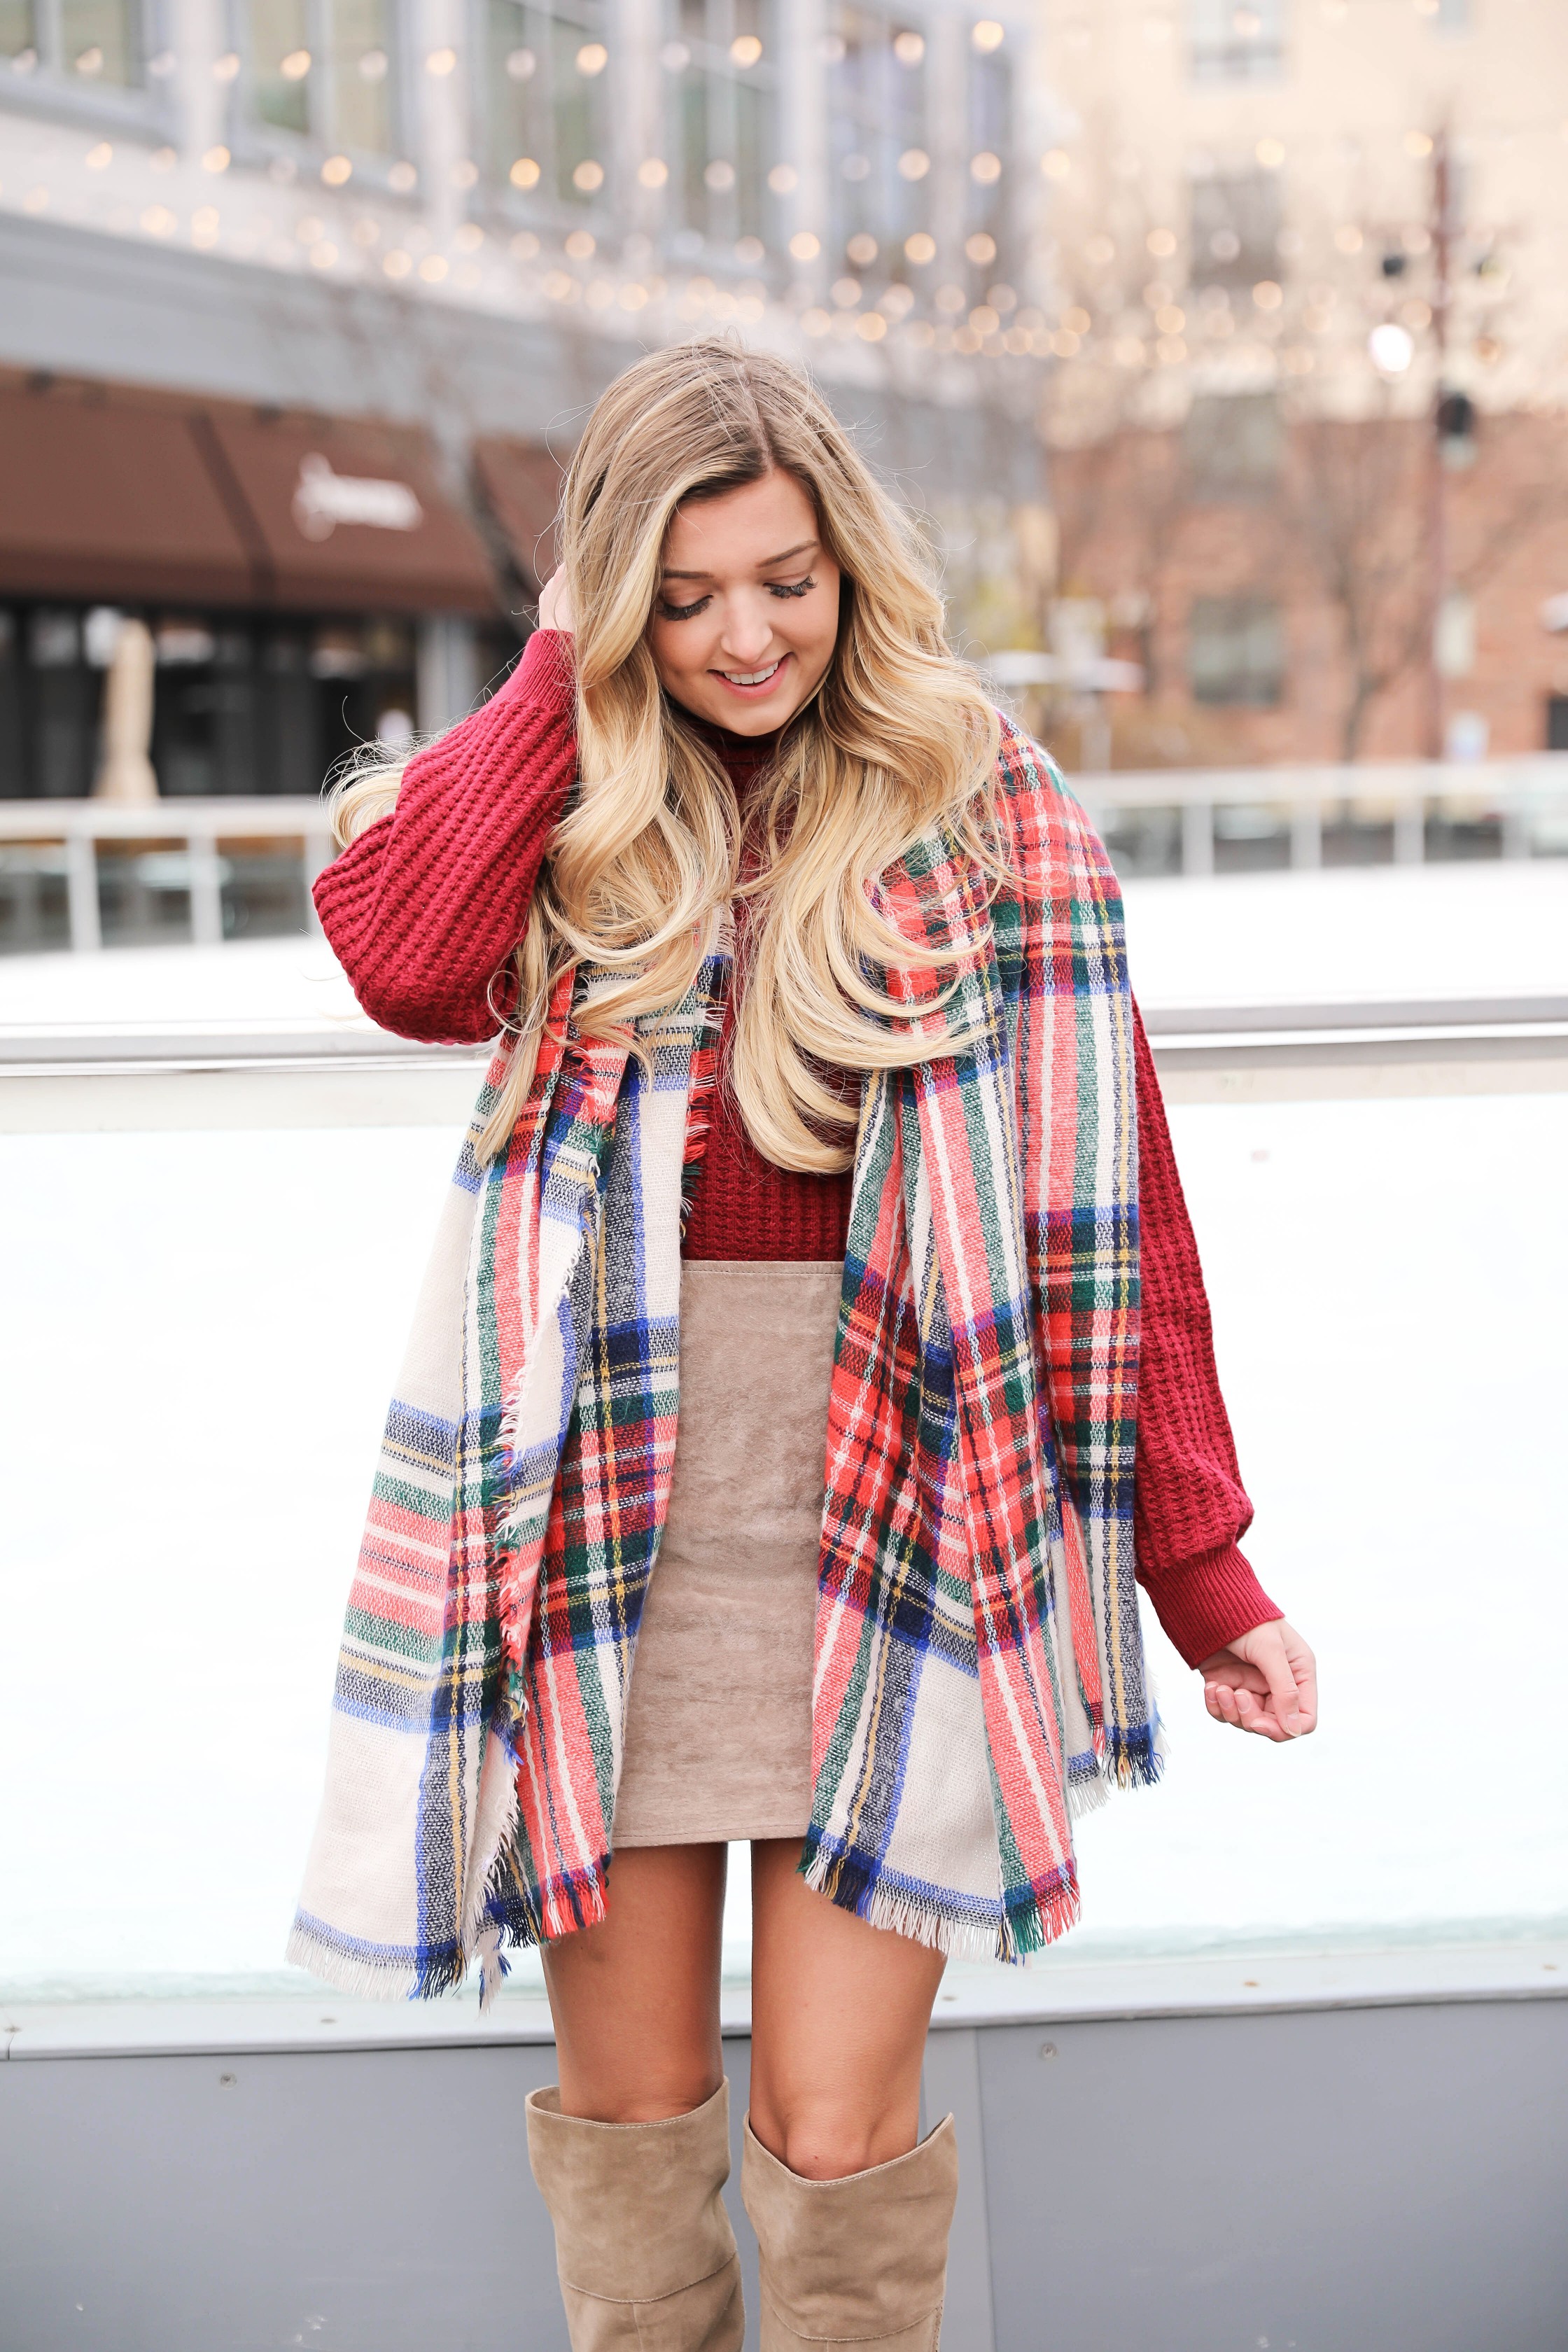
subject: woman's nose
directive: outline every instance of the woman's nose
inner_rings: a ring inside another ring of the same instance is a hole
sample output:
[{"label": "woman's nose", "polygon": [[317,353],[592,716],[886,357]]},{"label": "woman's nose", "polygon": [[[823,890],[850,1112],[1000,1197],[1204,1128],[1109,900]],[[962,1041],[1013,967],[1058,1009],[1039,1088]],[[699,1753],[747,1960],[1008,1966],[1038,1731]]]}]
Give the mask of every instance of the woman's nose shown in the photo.
[{"label": "woman's nose", "polygon": [[739,664],[759,661],[767,655],[773,637],[773,615],[761,604],[747,601],[733,603],[726,612],[721,640],[721,650],[728,657]]}]

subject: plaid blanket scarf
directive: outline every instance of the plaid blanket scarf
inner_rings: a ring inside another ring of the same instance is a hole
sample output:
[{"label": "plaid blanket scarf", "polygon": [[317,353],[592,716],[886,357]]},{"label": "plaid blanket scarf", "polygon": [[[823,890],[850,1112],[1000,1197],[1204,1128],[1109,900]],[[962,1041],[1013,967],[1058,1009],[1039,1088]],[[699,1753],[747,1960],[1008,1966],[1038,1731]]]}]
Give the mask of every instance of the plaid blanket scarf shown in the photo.
[{"label": "plaid blanket scarf", "polygon": [[[1046,758],[1005,722],[997,797],[1005,852],[1021,886],[994,894],[944,835],[927,835],[877,886],[879,906],[903,939],[957,951],[955,1015],[978,1041],[961,1051],[865,1081],[831,1392],[816,1645],[813,1816],[801,1866],[810,1885],[870,1921],[948,1950],[1019,1959],[1072,1925],[1079,1904],[1069,1819],[1117,1784],[1153,1780],[1161,1754],[1142,1659],[1132,1554],[1138,1274],[1134,1065],[1119,896],[1100,844]],[[504,1045],[487,1077],[441,1227],[384,1444],[338,1668],[325,1796],[288,1957],[349,1991],[422,1998],[447,1990],[480,1958],[488,2000],[500,1978],[500,1948],[558,1937],[605,1915],[629,1675],[668,1496],[677,1434],[681,1205],[702,1150],[730,950],[721,930],[685,1003],[641,1024],[645,1055],[582,1035],[573,1013],[600,975],[564,975],[527,1103],[505,1152],[481,1166],[473,1146],[507,1068]],[[913,963],[887,979],[910,1028],[942,1027],[944,973]]]}]

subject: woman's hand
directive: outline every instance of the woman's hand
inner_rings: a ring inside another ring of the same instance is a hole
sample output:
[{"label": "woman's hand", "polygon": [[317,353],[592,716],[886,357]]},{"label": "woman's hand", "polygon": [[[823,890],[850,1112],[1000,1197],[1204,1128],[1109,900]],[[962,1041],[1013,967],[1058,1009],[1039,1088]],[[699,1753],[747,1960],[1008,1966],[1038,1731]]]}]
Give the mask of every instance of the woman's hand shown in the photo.
[{"label": "woman's hand", "polygon": [[542,590],[538,611],[538,626],[542,630],[573,633],[574,625],[564,570],[559,567],[551,576]]},{"label": "woman's hand", "polygon": [[1303,1736],[1314,1729],[1317,1720],[1316,1661],[1308,1644],[1287,1622],[1279,1619],[1250,1629],[1202,1663],[1205,1706],[1214,1719],[1277,1741]]}]

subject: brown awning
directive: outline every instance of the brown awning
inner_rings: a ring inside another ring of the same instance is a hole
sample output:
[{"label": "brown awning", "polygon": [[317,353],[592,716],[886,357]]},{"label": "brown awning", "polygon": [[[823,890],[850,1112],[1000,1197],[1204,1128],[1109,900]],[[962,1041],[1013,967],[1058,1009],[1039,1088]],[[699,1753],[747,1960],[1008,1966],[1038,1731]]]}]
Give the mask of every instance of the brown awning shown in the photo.
[{"label": "brown awning", "polygon": [[256,600],[248,554],[194,436],[189,417],[173,409],[129,411],[82,393],[0,388],[0,593],[21,596],[241,604]]},{"label": "brown awning", "polygon": [[478,482],[525,579],[536,594],[558,562],[555,524],[563,469],[549,449],[535,442],[486,436],[474,443],[474,464]]},{"label": "brown awning", "polygon": [[212,604],[310,612],[495,612],[498,588],[479,531],[442,488],[432,446],[420,429],[368,421],[303,416],[114,386],[13,383],[0,386],[0,593],[110,601]]},{"label": "brown awning", "polygon": [[498,607],[497,586],[475,526],[452,505],[440,486],[431,446],[421,431],[357,420],[240,417],[214,412],[209,418],[215,472],[227,472],[236,501],[253,516],[256,568],[270,583],[267,602],[294,608],[493,613]]}]

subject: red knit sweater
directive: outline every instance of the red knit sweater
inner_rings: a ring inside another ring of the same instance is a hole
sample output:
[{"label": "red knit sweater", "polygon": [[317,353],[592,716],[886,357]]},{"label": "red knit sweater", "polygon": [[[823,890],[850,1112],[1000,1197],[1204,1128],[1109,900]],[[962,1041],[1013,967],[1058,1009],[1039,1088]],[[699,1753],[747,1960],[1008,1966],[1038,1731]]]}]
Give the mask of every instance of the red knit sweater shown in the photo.
[{"label": "red knit sweater", "polygon": [[[419,1039],[478,1043],[494,1035],[510,1003],[509,956],[521,934],[537,875],[576,767],[571,638],[539,631],[510,680],[480,710],[408,763],[395,811],[369,828],[316,882],[316,908],[364,1010],[384,1027]],[[1279,1616],[1236,1545],[1252,1518],[1215,1371],[1208,1305],[1151,1055],[1140,1021],[1136,1024],[1142,1298],[1135,1496],[1137,1570],[1174,1646],[1194,1665],[1247,1628]],[[839,1260],[847,1244],[850,1180],[781,1171],[755,1150],[727,1088],[721,1086],[683,1254],[693,1258]],[[713,735],[742,796],[760,762],[757,745]]]}]

